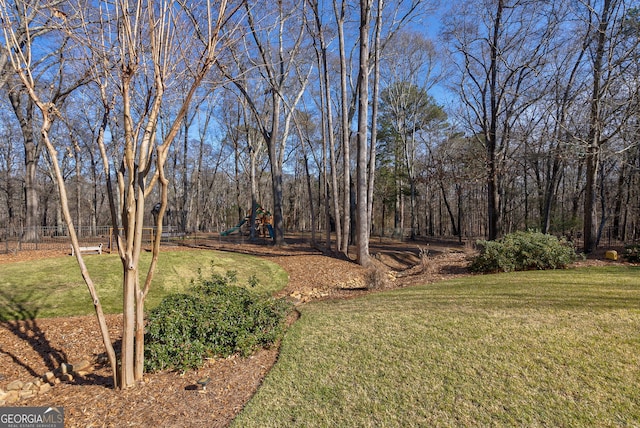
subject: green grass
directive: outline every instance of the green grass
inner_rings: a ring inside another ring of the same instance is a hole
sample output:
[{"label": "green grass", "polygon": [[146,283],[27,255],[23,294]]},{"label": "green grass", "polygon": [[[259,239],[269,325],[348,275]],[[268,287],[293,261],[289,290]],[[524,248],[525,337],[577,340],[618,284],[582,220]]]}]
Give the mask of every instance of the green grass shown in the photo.
[{"label": "green grass", "polygon": [[[87,288],[83,281],[75,257],[62,257],[0,265],[0,319],[37,318],[93,314],[94,310]],[[155,307],[165,295],[186,290],[192,281],[198,278],[199,271],[206,277],[213,273],[223,274],[230,270],[237,271],[239,284],[245,285],[250,276],[254,275],[260,280],[254,291],[265,293],[271,293],[284,287],[288,280],[286,272],[277,265],[268,261],[247,255],[213,251],[194,250],[190,251],[169,251],[160,253],[158,265],[147,301],[146,310]],[[85,262],[98,291],[104,311],[108,313],[122,312],[122,265],[117,254],[86,255]],[[151,259],[151,253],[143,253],[141,261],[141,282],[146,275]]]},{"label": "green grass", "polygon": [[278,361],[259,390],[233,424],[240,427],[293,426],[307,427],[516,426],[638,426],[640,422],[640,267],[617,267],[476,276],[442,283],[370,295],[359,299],[313,303],[302,308],[302,317],[286,334]]}]

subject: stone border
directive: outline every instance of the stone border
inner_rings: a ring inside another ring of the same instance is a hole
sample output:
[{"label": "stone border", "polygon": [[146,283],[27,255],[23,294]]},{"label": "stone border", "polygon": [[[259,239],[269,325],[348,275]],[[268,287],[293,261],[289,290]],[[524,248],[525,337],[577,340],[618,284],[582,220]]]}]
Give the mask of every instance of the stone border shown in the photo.
[{"label": "stone border", "polygon": [[64,363],[54,370],[46,372],[40,377],[25,382],[20,380],[15,380],[11,382],[6,386],[6,390],[0,388],[0,406],[10,405],[48,392],[56,385],[62,382],[73,382],[76,377],[84,377],[94,371],[94,364],[85,359],[74,364]]}]

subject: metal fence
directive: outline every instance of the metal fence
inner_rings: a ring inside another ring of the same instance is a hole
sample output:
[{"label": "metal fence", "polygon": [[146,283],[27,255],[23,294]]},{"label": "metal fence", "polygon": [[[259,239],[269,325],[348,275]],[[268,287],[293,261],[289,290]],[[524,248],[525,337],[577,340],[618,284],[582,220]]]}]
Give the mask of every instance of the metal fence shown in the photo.
[{"label": "metal fence", "polygon": [[[57,227],[15,228],[0,228],[0,254],[15,253],[22,251],[47,250],[54,250],[71,251],[71,241],[66,225]],[[115,247],[113,228],[109,226],[87,227],[79,227],[76,231],[80,246],[95,246],[102,244],[104,251],[108,252]],[[163,227],[162,242],[166,244],[173,238],[181,235],[174,227]],[[143,245],[150,246],[155,235],[155,228],[148,227],[143,229]]]}]

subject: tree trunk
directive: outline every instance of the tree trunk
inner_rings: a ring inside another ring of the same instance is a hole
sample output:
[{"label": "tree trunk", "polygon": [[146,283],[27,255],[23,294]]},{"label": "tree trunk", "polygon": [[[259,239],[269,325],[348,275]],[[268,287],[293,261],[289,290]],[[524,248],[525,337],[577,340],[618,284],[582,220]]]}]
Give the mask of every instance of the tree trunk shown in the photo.
[{"label": "tree trunk", "polygon": [[126,259],[123,262],[123,322],[120,373],[119,376],[121,388],[127,388],[133,386],[135,381],[134,373],[135,359],[135,334],[136,306],[136,282],[138,279],[138,269],[134,262],[132,254],[129,252]]},{"label": "tree trunk", "polygon": [[81,207],[82,203],[82,199],[81,196],[82,192],[81,167],[81,151],[78,143],[76,138],[72,135],[72,140],[74,147],[74,160],[75,164],[76,184],[76,190],[75,194],[76,198],[76,226],[78,231],[81,236],[82,234],[82,221],[83,215]]},{"label": "tree trunk", "polygon": [[324,205],[325,231],[325,250],[330,253],[331,249],[331,218],[330,199],[328,190],[329,184],[328,186],[327,171],[326,143],[323,138],[322,147],[322,193]]},{"label": "tree trunk", "polygon": [[[323,140],[328,142],[331,184],[330,189],[330,197],[332,204],[336,238],[336,252],[340,251],[341,247],[342,233],[339,193],[338,186],[337,166],[335,150],[335,141],[333,129],[332,99],[331,97],[329,69],[327,55],[327,50],[322,23],[317,1],[312,2],[319,42],[319,53],[318,64],[321,75],[321,81],[320,85],[322,90],[321,100],[322,112],[322,128]],[[327,249],[330,250],[330,233],[328,232],[326,241]]]},{"label": "tree trunk", "polygon": [[626,159],[626,157],[621,164],[618,177],[617,184],[616,196],[614,204],[613,223],[613,229],[612,233],[615,240],[625,240],[622,236],[621,229],[622,206],[624,201],[628,204],[628,198],[625,198],[625,191],[626,173],[628,169]]},{"label": "tree trunk", "polygon": [[[456,221],[450,205],[448,201],[446,193],[445,188],[441,180],[439,182],[443,198],[444,203],[452,226],[452,233],[454,236],[459,235],[459,230],[457,224],[456,226]],[[460,207],[458,207],[458,213],[460,213]],[[458,198],[458,203],[460,202],[460,198]],[[460,194],[459,190],[457,193]]]},{"label": "tree trunk", "polygon": [[462,192],[460,184],[456,184],[457,204],[458,231],[458,242],[462,244],[462,228],[463,210],[462,206],[463,202],[462,197]]},{"label": "tree trunk", "polygon": [[369,251],[369,224],[367,195],[368,191],[367,181],[368,129],[368,111],[369,91],[368,87],[369,65],[369,36],[371,9],[372,0],[360,0],[360,43],[358,85],[358,119],[356,184],[357,200],[356,226],[357,230],[357,260],[360,265],[367,266],[371,263]]},{"label": "tree trunk", "polygon": [[91,191],[91,223],[90,221],[92,235],[97,235],[98,217],[99,207],[98,205],[99,197],[102,197],[101,206],[104,201],[104,194],[100,186],[99,173],[99,169],[95,154],[92,150],[88,150],[90,158],[91,172],[91,182],[92,187]]},{"label": "tree trunk", "polygon": [[240,179],[240,167],[239,169],[240,153],[239,146],[237,137],[233,140],[234,148],[234,171],[235,193],[235,200],[237,208],[237,220],[240,221],[245,217],[243,206],[243,201],[241,200]]},{"label": "tree trunk", "polygon": [[492,41],[490,48],[491,52],[490,75],[490,99],[489,126],[486,134],[487,170],[487,201],[488,231],[488,240],[496,240],[501,235],[500,208],[500,190],[499,175],[497,161],[497,124],[499,111],[498,84],[498,67],[500,52],[498,44],[500,36],[500,28],[502,24],[502,15],[504,7],[504,0],[498,0],[496,13],[493,30]]},{"label": "tree trunk", "polygon": [[189,146],[188,142],[190,137],[190,127],[192,119],[185,117],[183,125],[184,132],[183,139],[181,172],[180,176],[182,188],[181,189],[181,203],[179,208],[180,210],[180,225],[179,232],[184,233],[189,229],[187,222],[188,222],[188,210],[187,208],[190,194],[189,187],[190,187],[188,171],[187,167],[189,163],[188,156]]},{"label": "tree trunk", "polygon": [[283,188],[282,165],[280,161],[280,156],[277,149],[279,143],[278,139],[280,131],[280,118],[279,114],[281,106],[281,101],[275,90],[272,93],[272,107],[274,112],[271,117],[270,132],[265,136],[270,164],[271,179],[273,199],[273,208],[274,234],[273,241],[276,246],[280,246],[285,243],[284,238],[283,201]]},{"label": "tree trunk", "polygon": [[591,32],[586,30],[584,39],[579,53],[574,63],[566,86],[563,91],[561,102],[556,114],[558,119],[555,125],[555,129],[553,134],[557,142],[553,149],[553,157],[552,161],[548,159],[547,162],[551,162],[550,171],[548,174],[548,180],[545,188],[541,229],[542,233],[548,233],[550,229],[551,223],[552,208],[560,182],[562,175],[562,169],[563,159],[561,150],[563,141],[565,144],[570,137],[570,133],[566,131],[567,127],[566,121],[571,98],[570,93],[574,83],[584,56],[586,54]]},{"label": "tree trunk", "polygon": [[603,101],[602,82],[603,66],[611,8],[611,0],[604,0],[598,26],[597,41],[594,54],[592,77],[593,81],[592,95],[590,105],[590,112],[588,146],[586,152],[586,179],[583,215],[583,232],[584,238],[583,251],[588,254],[596,249],[597,234],[596,207],[597,203],[596,186],[600,156],[601,134],[602,130],[601,105]]},{"label": "tree trunk", "polygon": [[43,116],[43,122],[41,128],[41,135],[50,157],[60,199],[60,204],[70,237],[76,259],[80,268],[81,275],[87,287],[93,303],[106,353],[110,363],[112,371],[114,386],[119,384],[117,368],[117,357],[110,336],[104,313],[94,284],[85,265],[81,252],[79,250],[79,244],[68,203],[69,200],[63,175],[59,163],[57,151],[49,139],[49,130],[52,124],[52,118],[50,118],[48,108],[39,104],[38,107],[41,111]]},{"label": "tree trunk", "polygon": [[310,171],[309,173],[308,159],[306,153],[304,153],[304,161],[306,177],[306,181],[309,200],[309,206],[311,217],[311,245],[314,246],[316,245],[316,220],[312,189]]},{"label": "tree trunk", "polygon": [[[250,168],[251,202],[252,206],[251,213],[251,218],[250,239],[252,240],[256,238],[256,232],[255,228],[256,220],[256,208],[258,204],[257,197],[257,189],[258,189],[256,177],[256,163],[257,151],[253,147],[252,142],[250,145]],[[249,140],[250,137],[248,131],[246,135]]]},{"label": "tree trunk", "polygon": [[339,11],[335,0],[334,1],[334,10],[338,28],[340,67],[341,131],[343,162],[343,199],[342,203],[343,215],[342,238],[340,251],[347,257],[351,234],[351,205],[352,201],[351,196],[351,176],[350,135],[349,104],[347,86],[347,66],[344,31],[344,25],[346,4],[345,0],[341,1]]},{"label": "tree trunk", "polygon": [[23,109],[21,98],[23,94],[21,89],[9,90],[9,96],[14,113],[20,125],[23,139],[25,168],[24,194],[25,198],[25,213],[24,234],[22,239],[28,242],[37,240],[37,232],[39,209],[39,198],[37,184],[37,168],[41,150],[34,132],[34,102],[29,98],[26,99],[26,104]]},{"label": "tree trunk", "polygon": [[373,200],[376,164],[377,130],[377,123],[379,100],[380,74],[381,39],[382,24],[383,0],[377,0],[377,12],[375,24],[373,54],[374,67],[373,78],[373,83],[371,125],[371,134],[369,152],[367,199],[368,233],[371,232],[373,213]]}]

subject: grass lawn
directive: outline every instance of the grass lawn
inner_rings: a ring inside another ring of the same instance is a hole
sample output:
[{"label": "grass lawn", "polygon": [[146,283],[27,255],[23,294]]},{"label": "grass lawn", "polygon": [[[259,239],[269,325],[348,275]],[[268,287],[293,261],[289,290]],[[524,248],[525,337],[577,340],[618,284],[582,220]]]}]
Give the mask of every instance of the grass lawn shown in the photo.
[{"label": "grass lawn", "polygon": [[[0,265],[0,319],[35,318],[94,314],[94,308],[74,257],[62,257]],[[255,275],[260,282],[254,289],[259,292],[271,293],[284,287],[288,280],[286,272],[274,263],[247,255],[213,251],[194,250],[190,251],[167,251],[160,254],[158,265],[147,301],[147,310],[155,307],[167,293],[185,291],[193,280],[197,279],[200,271],[205,278],[213,272],[224,275],[228,270],[236,271],[239,285],[246,285],[249,277]],[[117,313],[122,311],[122,265],[117,254],[85,255],[85,263],[96,286],[105,312]],[[151,258],[151,253],[143,253],[141,263],[141,282],[146,274]]]},{"label": "grass lawn", "polygon": [[319,302],[303,306],[301,319],[286,333],[278,362],[254,397],[233,424],[238,427],[293,426],[307,427],[518,426],[580,427],[585,426],[640,426],[640,267],[601,267],[570,270],[525,272],[479,276],[371,295],[353,300]]}]

